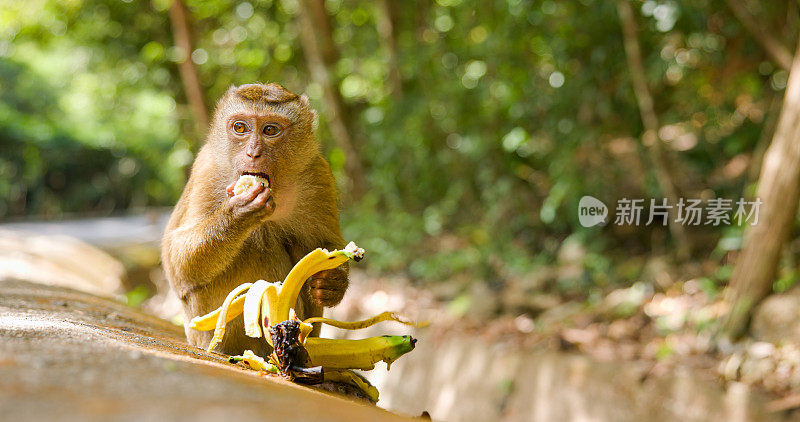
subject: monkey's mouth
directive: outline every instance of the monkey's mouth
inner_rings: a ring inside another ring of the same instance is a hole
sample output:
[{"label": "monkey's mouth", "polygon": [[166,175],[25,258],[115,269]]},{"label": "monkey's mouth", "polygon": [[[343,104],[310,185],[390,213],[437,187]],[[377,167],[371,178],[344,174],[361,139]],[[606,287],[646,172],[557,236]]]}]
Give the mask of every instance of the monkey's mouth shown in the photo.
[{"label": "monkey's mouth", "polygon": [[251,172],[246,171],[242,172],[242,175],[250,175],[262,178],[266,180],[267,182],[267,187],[272,186],[271,180],[269,176],[265,173],[257,172]]}]

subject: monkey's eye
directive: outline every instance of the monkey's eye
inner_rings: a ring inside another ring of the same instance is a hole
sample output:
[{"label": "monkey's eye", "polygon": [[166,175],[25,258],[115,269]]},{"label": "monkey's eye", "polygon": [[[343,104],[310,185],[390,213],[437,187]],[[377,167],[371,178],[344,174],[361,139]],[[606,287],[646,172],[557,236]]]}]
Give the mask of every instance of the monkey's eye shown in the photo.
[{"label": "monkey's eye", "polygon": [[281,129],[279,126],[272,124],[267,124],[269,125],[264,126],[263,131],[264,135],[269,136],[267,137],[272,137],[276,136],[281,133]]},{"label": "monkey's eye", "polygon": [[232,127],[235,133],[239,134],[243,134],[248,130],[247,126],[244,122],[240,121],[235,121]]}]

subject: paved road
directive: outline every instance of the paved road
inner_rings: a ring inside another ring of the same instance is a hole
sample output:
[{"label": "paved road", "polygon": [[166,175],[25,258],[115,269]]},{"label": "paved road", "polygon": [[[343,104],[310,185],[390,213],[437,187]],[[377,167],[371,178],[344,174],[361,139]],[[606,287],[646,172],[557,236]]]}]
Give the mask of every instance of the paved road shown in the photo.
[{"label": "paved road", "polygon": [[0,231],[4,229],[18,232],[45,235],[67,235],[77,238],[102,249],[111,249],[132,244],[158,243],[168,220],[170,209],[156,209],[142,214],[125,216],[47,221],[17,222],[0,223]]}]

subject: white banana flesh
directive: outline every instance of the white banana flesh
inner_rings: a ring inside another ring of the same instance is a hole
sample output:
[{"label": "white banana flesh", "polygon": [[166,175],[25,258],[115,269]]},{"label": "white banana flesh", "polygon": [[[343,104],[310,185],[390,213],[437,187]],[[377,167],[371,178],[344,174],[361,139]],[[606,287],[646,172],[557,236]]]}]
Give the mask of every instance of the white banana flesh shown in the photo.
[{"label": "white banana flesh", "polygon": [[270,186],[268,180],[262,177],[254,175],[245,174],[239,177],[233,189],[234,195],[238,195],[250,189],[258,184],[260,184],[266,188]]}]

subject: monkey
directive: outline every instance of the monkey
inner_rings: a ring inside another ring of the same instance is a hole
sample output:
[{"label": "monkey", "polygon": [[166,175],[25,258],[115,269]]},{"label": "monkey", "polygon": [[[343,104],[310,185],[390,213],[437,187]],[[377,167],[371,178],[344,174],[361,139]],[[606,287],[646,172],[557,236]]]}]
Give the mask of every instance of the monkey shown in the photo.
[{"label": "monkey", "polygon": [[[188,325],[192,318],[212,311],[221,305],[228,293],[238,285],[263,279],[270,282],[283,280],[295,263],[315,248],[340,249],[345,245],[340,230],[335,182],[327,161],[322,157],[319,143],[314,133],[316,113],[311,107],[307,95],[298,96],[280,85],[256,83],[230,87],[220,99],[215,109],[206,139],[192,166],[188,181],[170,217],[162,239],[162,264],[171,287],[182,303],[186,337],[191,345],[206,348],[213,334],[192,329]],[[322,315],[323,307],[334,306],[340,302],[348,286],[349,268],[344,265],[313,275],[304,286],[295,309],[300,319]],[[224,339],[215,351],[229,355],[240,354],[247,348],[262,356],[269,354],[272,348],[263,340],[245,336],[241,317],[228,323]],[[256,175],[269,181],[266,187],[258,183],[238,195],[232,194],[235,183],[242,174]]]}]

